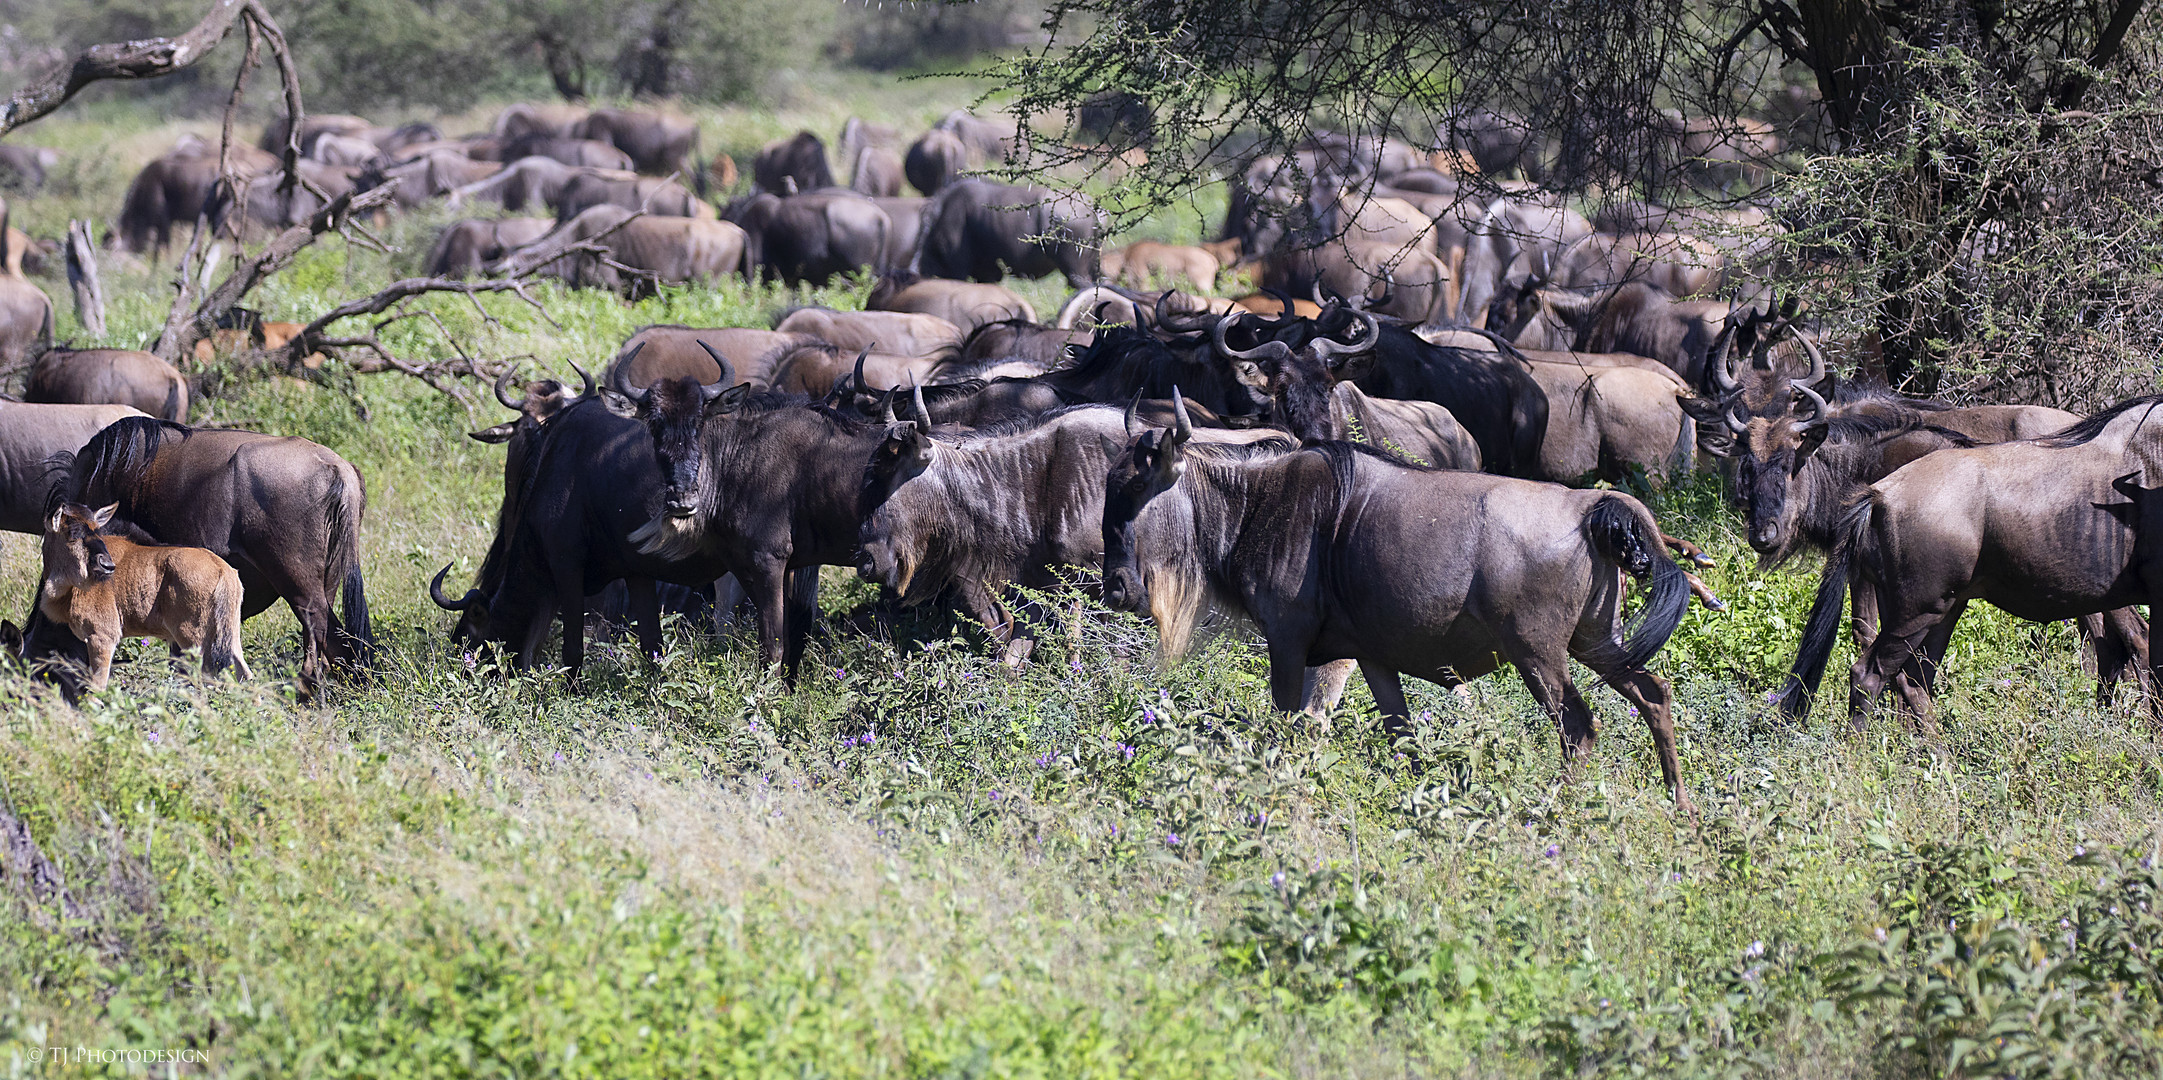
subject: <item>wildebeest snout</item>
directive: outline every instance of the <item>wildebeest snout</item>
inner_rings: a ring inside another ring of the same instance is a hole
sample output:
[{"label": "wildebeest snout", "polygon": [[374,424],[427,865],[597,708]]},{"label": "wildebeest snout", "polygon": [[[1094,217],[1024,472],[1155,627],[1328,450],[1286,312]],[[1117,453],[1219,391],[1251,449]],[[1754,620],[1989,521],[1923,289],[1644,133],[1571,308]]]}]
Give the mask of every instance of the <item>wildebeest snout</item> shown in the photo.
[{"label": "wildebeest snout", "polygon": [[1142,607],[1145,597],[1138,574],[1131,569],[1122,567],[1106,572],[1104,583],[1104,598],[1106,605],[1116,610],[1137,611]]}]

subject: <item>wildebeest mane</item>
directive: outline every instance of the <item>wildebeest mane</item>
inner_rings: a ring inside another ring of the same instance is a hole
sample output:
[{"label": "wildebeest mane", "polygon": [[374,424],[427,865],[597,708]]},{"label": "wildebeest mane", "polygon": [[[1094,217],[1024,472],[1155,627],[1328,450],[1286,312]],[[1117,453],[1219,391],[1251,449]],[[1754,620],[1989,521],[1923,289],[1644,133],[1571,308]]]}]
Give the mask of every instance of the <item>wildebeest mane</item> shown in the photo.
[{"label": "wildebeest mane", "polygon": [[2052,448],[2062,448],[2083,445],[2094,440],[2117,418],[2135,409],[2163,404],[2163,395],[2148,395],[2123,401],[2055,433],[2035,439],[2036,444]]},{"label": "wildebeest mane", "polygon": [[170,432],[185,437],[192,429],[178,422],[140,416],[124,418],[100,430],[78,452],[54,454],[46,463],[48,478],[63,472],[66,483],[54,483],[48,494],[48,514],[62,502],[78,502],[102,480],[105,489],[118,495],[137,486]]}]

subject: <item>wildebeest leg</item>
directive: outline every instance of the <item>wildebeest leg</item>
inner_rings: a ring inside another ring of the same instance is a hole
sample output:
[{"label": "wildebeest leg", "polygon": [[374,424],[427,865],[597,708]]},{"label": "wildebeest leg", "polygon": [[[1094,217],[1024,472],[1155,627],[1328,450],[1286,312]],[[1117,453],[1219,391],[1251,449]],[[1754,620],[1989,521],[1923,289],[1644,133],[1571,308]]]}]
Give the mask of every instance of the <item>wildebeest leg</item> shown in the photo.
[{"label": "wildebeest leg", "polygon": [[2153,688],[2148,685],[2147,626],[2135,608],[2121,608],[2107,612],[2085,616],[2077,620],[2077,626],[2089,649],[2094,675],[2098,682],[2096,697],[2098,706],[2108,706],[2113,698],[2116,684],[2131,671],[2139,693],[2151,694]]},{"label": "wildebeest leg", "polygon": [[1566,664],[1551,661],[1537,655],[1520,654],[1511,658],[1529,692],[1558,726],[1566,778],[1574,776],[1579,759],[1589,754],[1597,737],[1589,708],[1568,680]]},{"label": "wildebeest leg", "polygon": [[1660,764],[1664,780],[1678,807],[1694,817],[1698,812],[1680,782],[1679,757],[1676,745],[1672,715],[1672,692],[1667,680],[1642,669],[1633,669],[1616,673],[1603,673],[1603,679],[1634,706],[1648,726]]},{"label": "wildebeest leg", "polygon": [[580,575],[572,574],[558,580],[569,580],[569,585],[558,585],[556,605],[562,626],[561,662],[567,670],[567,685],[575,688],[578,684],[584,654],[586,608]]},{"label": "wildebeest leg", "polygon": [[714,617],[714,630],[716,637],[725,635],[729,626],[734,625],[738,607],[747,602],[747,596],[741,582],[735,574],[728,574],[716,580],[713,587],[715,604]]},{"label": "wildebeest leg", "polygon": [[1967,600],[1955,601],[1946,613],[1924,638],[1922,644],[1906,669],[1906,677],[1913,680],[1924,694],[1934,696],[1937,676],[1954,630],[1967,605]]},{"label": "wildebeest leg", "polygon": [[1273,702],[1276,708],[1285,713],[1295,713],[1303,707],[1307,668],[1306,657],[1311,643],[1305,635],[1299,635],[1296,641],[1272,634],[1269,639],[1270,682]]},{"label": "wildebeest leg", "polygon": [[303,597],[288,594],[288,604],[301,628],[303,652],[300,674],[302,687],[311,694],[320,690],[325,680],[329,637],[329,602],[327,597]]},{"label": "wildebeest leg", "polygon": [[[1377,703],[1384,729],[1394,738],[1411,738],[1414,734],[1399,672],[1383,665],[1361,661],[1356,663]],[[1317,684],[1334,672],[1341,672],[1336,679],[1339,694],[1348,678],[1352,661],[1339,661],[1314,669]]]},{"label": "wildebeest leg", "polygon": [[[1318,719],[1325,718],[1329,710],[1334,709],[1341,700],[1353,670],[1362,668],[1358,661],[1347,659],[1332,662],[1308,669],[1305,676],[1304,711]],[[1374,680],[1370,676],[1368,680],[1371,690]]]},{"label": "wildebeest leg", "polygon": [[1661,533],[1662,542],[1684,560],[1702,567],[1714,567],[1717,563],[1697,545],[1681,538]]},{"label": "wildebeest leg", "polygon": [[784,592],[785,565],[778,559],[762,559],[737,571],[736,576],[752,603],[759,623],[760,660],[763,667],[781,663],[784,657],[784,636],[786,632]]},{"label": "wildebeest leg", "polygon": [[655,580],[648,578],[625,578],[625,584],[628,596],[628,609],[636,634],[641,653],[649,660],[658,661],[661,655],[661,619],[658,592]]},{"label": "wildebeest leg", "polygon": [[1857,732],[1864,730],[1867,713],[1876,703],[1888,680],[1904,669],[1922,639],[1937,623],[1936,613],[1923,613],[1910,617],[1897,627],[1883,628],[1870,645],[1857,660],[1851,669],[1850,720]]},{"label": "wildebeest leg", "polygon": [[784,675],[792,684],[808,639],[809,633],[818,615],[817,600],[819,566],[810,566],[788,571],[783,613],[785,629]]},{"label": "wildebeest leg", "polygon": [[518,641],[518,650],[513,664],[520,671],[530,669],[537,660],[538,652],[551,628],[555,613],[553,605],[543,598],[528,617],[523,636]]}]

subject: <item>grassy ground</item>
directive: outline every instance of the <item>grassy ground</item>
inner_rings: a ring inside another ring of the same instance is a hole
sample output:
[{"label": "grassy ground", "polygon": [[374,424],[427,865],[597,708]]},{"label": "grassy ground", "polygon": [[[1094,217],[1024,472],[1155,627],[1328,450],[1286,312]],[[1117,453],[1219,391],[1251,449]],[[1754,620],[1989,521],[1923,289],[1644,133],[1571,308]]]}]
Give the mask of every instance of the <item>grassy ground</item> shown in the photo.
[{"label": "grassy ground", "polygon": [[[2097,708],[2071,632],[1977,612],[1957,639],[1936,735],[1777,724],[1765,709],[1814,583],[1806,568],[1757,574],[1712,480],[1656,499],[1663,524],[1721,558],[1710,579],[1735,612],[1695,612],[1658,663],[1676,685],[1685,775],[1704,813],[1693,822],[1671,812],[1646,736],[1611,692],[1593,693],[1608,736],[1574,781],[1562,778],[1554,733],[1514,680],[1492,677],[1461,695],[1415,686],[1422,771],[1391,751],[1360,687],[1327,727],[1286,723],[1268,707],[1264,660],[1241,633],[1226,633],[1180,670],[1155,672],[1145,626],[1105,614],[1016,673],[934,619],[899,650],[855,629],[868,589],[830,571],[824,625],[795,693],[752,664],[748,644],[678,627],[658,668],[603,647],[582,694],[453,649],[423,587],[444,561],[471,573],[488,542],[502,460],[461,433],[500,418],[393,377],[352,380],[321,387],[277,378],[230,387],[212,406],[219,421],[314,438],[354,461],[371,484],[364,565],[385,659],[375,678],[311,706],[292,700],[293,621],[280,609],[248,625],[254,684],[202,684],[170,675],[159,650],[136,648],[108,692],[77,711],[13,674],[0,674],[0,795],[65,877],[75,909],[34,901],[13,860],[0,930],[0,1066],[14,1075],[69,1075],[32,1057],[39,1047],[191,1049],[218,1075],[1324,1076],[2153,1074],[2158,1060],[2153,855],[2162,770],[2153,733],[2128,704]],[[789,297],[736,288],[670,292],[638,305],[544,290],[554,326],[515,302],[433,307],[479,353],[596,361],[646,321],[759,324]],[[112,110],[33,128],[50,145],[113,148],[17,217],[43,234],[68,215],[108,214],[128,173],[175,129]],[[312,314],[413,264],[439,218],[394,222],[392,257],[323,246],[258,297],[274,317]],[[119,267],[110,342],[135,344],[162,319],[165,290],[150,268]],[[831,132],[844,110],[810,97],[776,116],[724,113],[707,129],[744,146],[805,121]],[[27,537],[0,539],[0,611],[18,617],[37,569]],[[944,110],[911,82],[887,103],[916,121]],[[397,340],[415,354],[446,347],[409,323]],[[842,286],[813,298],[848,307],[861,292]]]}]

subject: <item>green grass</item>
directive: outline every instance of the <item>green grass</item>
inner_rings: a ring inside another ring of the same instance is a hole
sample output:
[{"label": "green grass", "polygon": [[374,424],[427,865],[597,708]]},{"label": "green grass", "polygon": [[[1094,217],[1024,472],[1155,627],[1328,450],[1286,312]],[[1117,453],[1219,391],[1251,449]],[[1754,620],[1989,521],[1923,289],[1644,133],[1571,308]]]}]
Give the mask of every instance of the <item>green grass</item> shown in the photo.
[{"label": "green grass", "polygon": [[[0,674],[0,795],[63,874],[79,912],[39,902],[8,865],[0,928],[0,1066],[13,1075],[71,1075],[27,1056],[43,1046],[194,1048],[218,1075],[955,1076],[1916,1075],[1985,1074],[2153,1072],[2158,988],[2137,962],[2163,938],[2145,908],[2162,776],[2153,734],[2129,703],[2098,709],[2071,632],[1974,611],[1956,640],[1935,738],[1884,728],[1852,736],[1825,715],[1792,729],[1766,713],[1815,580],[1808,566],[1758,574],[1713,480],[1653,500],[1667,531],[1697,540],[1722,561],[1708,576],[1734,613],[1694,612],[1658,663],[1676,685],[1684,772],[1703,817],[1673,814],[1646,736],[1611,692],[1592,693],[1606,736],[1573,780],[1563,777],[1553,729],[1507,675],[1453,693],[1414,686],[1422,770],[1395,755],[1358,686],[1328,727],[1284,721],[1269,707],[1263,659],[1241,633],[1222,634],[1176,672],[1157,673],[1144,625],[1101,613],[1016,673],[934,617],[899,651],[857,629],[869,589],[829,570],[825,621],[795,693],[755,666],[747,643],[678,625],[657,668],[612,643],[591,654],[584,693],[455,650],[424,585],[444,561],[470,575],[489,539],[502,458],[461,434],[500,418],[481,387],[463,404],[396,376],[356,380],[333,367],[325,386],[276,377],[232,385],[211,404],[219,421],[315,438],[355,462],[371,485],[363,559],[384,660],[374,678],[313,705],[293,701],[294,623],[281,608],[246,627],[256,683],[201,684],[171,675],[159,649],[133,648],[106,694],[74,710],[14,673]],[[553,324],[514,300],[429,302],[463,344],[481,355],[596,361],[646,321],[759,324],[792,297],[740,287],[671,291],[640,304],[541,289]],[[325,244],[256,297],[272,316],[304,317],[412,267],[440,215],[391,222],[391,257]],[[163,318],[162,278],[119,266],[110,343],[134,344]],[[90,183],[17,206],[34,233],[113,202],[116,188]],[[11,618],[35,579],[34,545],[0,538],[0,595]],[[719,128],[738,143],[846,111],[828,100]],[[118,145],[154,152],[172,130],[100,113]],[[65,114],[28,133],[84,150],[96,129]],[[434,328],[410,321],[390,331],[409,354],[445,354]],[[847,284],[810,298],[847,306],[862,294]]]}]

